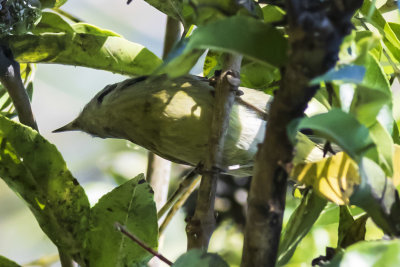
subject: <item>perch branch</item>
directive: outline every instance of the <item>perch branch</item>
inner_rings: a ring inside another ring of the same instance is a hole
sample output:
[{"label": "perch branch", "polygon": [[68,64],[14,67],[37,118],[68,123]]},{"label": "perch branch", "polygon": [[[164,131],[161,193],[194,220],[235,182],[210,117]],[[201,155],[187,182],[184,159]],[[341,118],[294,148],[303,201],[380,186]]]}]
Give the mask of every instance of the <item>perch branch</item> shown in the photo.
[{"label": "perch branch", "polygon": [[20,122],[38,131],[38,128],[32,112],[30,101],[21,78],[20,70],[20,66],[18,62],[14,60],[11,52],[8,48],[4,46],[0,46],[0,81],[7,91],[9,95],[12,100],[19,117]]},{"label": "perch branch", "polygon": [[202,177],[199,190],[194,216],[187,219],[188,223],[186,229],[188,240],[188,249],[197,248],[207,250],[208,244],[215,227],[215,221],[214,206],[217,181],[220,171],[219,167],[222,160],[223,147],[226,133],[228,128],[231,109],[234,102],[238,87],[240,83],[239,74],[242,57],[238,55],[228,55],[224,58],[223,63],[222,74],[216,79],[215,94],[215,99],[212,119],[209,137],[209,144],[205,158]]}]

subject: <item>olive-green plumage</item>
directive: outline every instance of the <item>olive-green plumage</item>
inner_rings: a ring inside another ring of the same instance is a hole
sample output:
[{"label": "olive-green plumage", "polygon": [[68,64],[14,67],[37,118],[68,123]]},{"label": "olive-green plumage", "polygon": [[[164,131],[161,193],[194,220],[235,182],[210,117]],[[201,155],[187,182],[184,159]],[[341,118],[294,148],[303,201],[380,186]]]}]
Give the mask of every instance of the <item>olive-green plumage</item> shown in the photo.
[{"label": "olive-green plumage", "polygon": [[[195,165],[204,160],[211,122],[214,99],[214,89],[205,78],[189,75],[170,80],[164,76],[150,77],[152,78],[142,77],[126,80],[122,82],[107,86],[101,91],[86,105],[81,113],[74,121],[54,132],[80,130],[101,138],[119,138],[129,140],[169,160],[180,163]],[[242,103],[235,102],[230,117],[229,128],[225,139],[222,168],[233,175],[250,175],[258,143],[263,141],[266,123],[260,112]],[[244,94],[240,97],[245,101],[266,112],[271,97],[259,91],[246,88],[239,88]]]}]

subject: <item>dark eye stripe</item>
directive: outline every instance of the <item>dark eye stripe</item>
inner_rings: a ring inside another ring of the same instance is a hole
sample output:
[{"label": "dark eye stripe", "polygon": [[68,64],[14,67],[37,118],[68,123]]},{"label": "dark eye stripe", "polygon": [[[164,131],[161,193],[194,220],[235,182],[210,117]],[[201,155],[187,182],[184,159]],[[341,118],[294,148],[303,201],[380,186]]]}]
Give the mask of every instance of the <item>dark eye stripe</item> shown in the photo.
[{"label": "dark eye stripe", "polygon": [[102,103],[103,100],[106,95],[107,95],[116,88],[118,84],[114,84],[112,85],[108,85],[101,94],[97,97],[97,101],[100,103]]}]

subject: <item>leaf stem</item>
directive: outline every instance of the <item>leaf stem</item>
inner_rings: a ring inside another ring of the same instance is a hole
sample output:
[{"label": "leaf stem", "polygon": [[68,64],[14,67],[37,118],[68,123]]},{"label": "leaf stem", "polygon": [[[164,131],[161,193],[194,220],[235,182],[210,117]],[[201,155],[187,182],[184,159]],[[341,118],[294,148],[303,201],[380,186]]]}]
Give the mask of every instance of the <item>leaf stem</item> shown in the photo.
[{"label": "leaf stem", "polygon": [[124,226],[117,222],[115,224],[116,229],[125,235],[140,246],[147,251],[164,262],[170,266],[174,264],[162,255],[157,252],[147,245],[142,241],[134,235],[127,230]]}]

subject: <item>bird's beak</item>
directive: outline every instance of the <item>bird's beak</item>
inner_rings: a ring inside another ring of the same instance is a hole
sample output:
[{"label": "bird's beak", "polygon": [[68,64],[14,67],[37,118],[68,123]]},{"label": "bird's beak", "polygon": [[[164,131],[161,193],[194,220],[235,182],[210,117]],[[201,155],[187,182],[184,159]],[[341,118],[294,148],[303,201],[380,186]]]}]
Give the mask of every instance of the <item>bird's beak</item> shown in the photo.
[{"label": "bird's beak", "polygon": [[73,131],[80,130],[80,129],[77,124],[75,120],[71,122],[62,127],[52,131],[54,133],[56,133],[68,131]]}]

